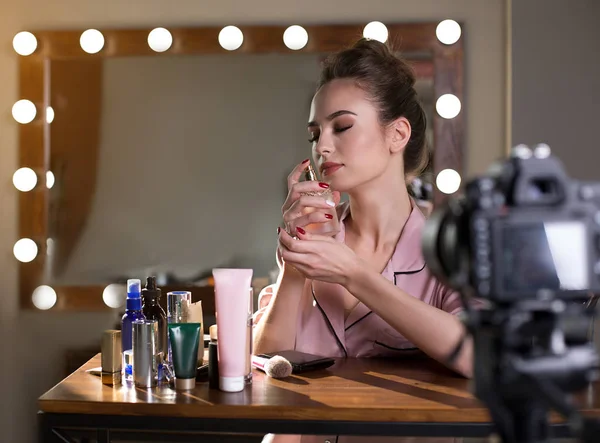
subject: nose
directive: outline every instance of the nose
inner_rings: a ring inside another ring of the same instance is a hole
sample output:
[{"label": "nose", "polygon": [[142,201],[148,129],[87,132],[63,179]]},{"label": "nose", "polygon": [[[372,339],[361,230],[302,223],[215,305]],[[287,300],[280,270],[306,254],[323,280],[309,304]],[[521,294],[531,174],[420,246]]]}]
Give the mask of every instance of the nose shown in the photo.
[{"label": "nose", "polygon": [[321,133],[319,139],[314,148],[316,154],[321,157],[325,157],[329,156],[333,153],[335,149],[334,147],[332,138],[326,134]]}]

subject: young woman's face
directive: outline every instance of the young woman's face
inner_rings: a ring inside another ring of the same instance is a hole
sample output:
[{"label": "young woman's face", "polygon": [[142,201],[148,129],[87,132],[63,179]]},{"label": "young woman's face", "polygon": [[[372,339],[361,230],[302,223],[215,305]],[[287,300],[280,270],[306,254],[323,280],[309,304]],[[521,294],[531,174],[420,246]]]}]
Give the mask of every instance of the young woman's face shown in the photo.
[{"label": "young woman's face", "polygon": [[312,101],[308,126],[309,139],[312,143],[313,158],[320,172],[322,180],[328,183],[336,190],[346,192],[381,175],[390,164],[389,136],[380,124],[376,107],[369,99],[366,93],[350,79],[336,79],[325,85],[317,92]]}]

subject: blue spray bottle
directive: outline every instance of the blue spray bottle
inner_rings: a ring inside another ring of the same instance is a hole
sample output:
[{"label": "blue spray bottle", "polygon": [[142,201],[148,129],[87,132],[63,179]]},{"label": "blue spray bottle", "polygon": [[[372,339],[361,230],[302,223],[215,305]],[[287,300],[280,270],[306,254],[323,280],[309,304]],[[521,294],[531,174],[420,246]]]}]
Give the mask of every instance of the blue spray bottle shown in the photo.
[{"label": "blue spray bottle", "polygon": [[132,365],[133,361],[132,350],[132,323],[137,320],[145,320],[142,310],[141,283],[140,279],[129,279],[127,282],[127,290],[126,311],[122,318],[122,330],[121,335],[122,339],[123,361],[124,374],[126,380],[132,380]]}]

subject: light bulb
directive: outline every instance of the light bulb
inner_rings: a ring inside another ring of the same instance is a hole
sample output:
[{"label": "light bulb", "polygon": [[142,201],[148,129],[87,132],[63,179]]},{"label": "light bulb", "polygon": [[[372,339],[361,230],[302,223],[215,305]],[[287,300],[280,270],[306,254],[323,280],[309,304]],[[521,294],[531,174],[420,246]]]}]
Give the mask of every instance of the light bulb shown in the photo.
[{"label": "light bulb", "polygon": [[80,45],[82,49],[86,52],[90,54],[94,54],[99,52],[103,48],[105,40],[103,34],[99,31],[95,29],[88,29],[81,34],[80,41]]},{"label": "light bulb", "polygon": [[37,174],[30,168],[24,167],[17,170],[13,175],[13,183],[16,189],[22,192],[26,192],[30,191],[36,187],[37,181]]},{"label": "light bulb", "polygon": [[108,307],[113,308],[117,308],[121,307],[125,303],[127,290],[125,285],[111,284],[106,286],[103,292],[102,297],[104,302]]},{"label": "light bulb", "polygon": [[436,185],[438,189],[442,192],[446,194],[452,194],[456,192],[460,187],[461,182],[461,178],[459,173],[453,169],[445,169],[440,171],[436,178]]},{"label": "light bulb", "polygon": [[369,39],[376,40],[385,43],[388,38],[388,30],[386,26],[382,23],[378,21],[374,21],[367,24],[364,28],[363,33],[363,37]]},{"label": "light bulb", "polygon": [[16,34],[13,40],[13,47],[16,52],[20,55],[25,56],[31,55],[37,48],[37,39],[33,34],[29,32],[24,31]]},{"label": "light bulb", "polygon": [[148,38],[148,43],[151,49],[157,52],[164,52],[168,50],[171,46],[173,42],[173,38],[171,33],[165,28],[160,27],[154,29],[149,33]]},{"label": "light bulb", "polygon": [[23,263],[27,263],[33,261],[36,257],[38,252],[38,248],[35,242],[28,238],[22,238],[16,242],[13,248],[13,253],[16,259]]},{"label": "light bulb", "polygon": [[449,19],[441,21],[436,28],[436,35],[439,41],[446,45],[450,45],[456,43],[459,39],[461,35],[461,27],[456,21]]},{"label": "light bulb", "polygon": [[446,119],[453,119],[460,113],[461,109],[461,103],[459,99],[455,95],[451,94],[445,94],[440,96],[436,102],[436,110],[438,114],[442,117]]},{"label": "light bulb", "polygon": [[292,25],[286,29],[283,35],[284,44],[291,50],[299,50],[305,47],[308,42],[308,34],[306,30],[302,27],[298,25]]},{"label": "light bulb", "polygon": [[55,115],[54,111],[52,107],[48,106],[46,109],[46,121],[49,125],[50,124],[53,122]]},{"label": "light bulb", "polygon": [[220,32],[218,38],[219,44],[225,49],[231,51],[238,49],[242,45],[243,41],[243,35],[242,31],[238,28],[230,25],[223,28]]},{"label": "light bulb", "polygon": [[13,105],[12,110],[12,115],[15,120],[19,123],[23,124],[27,124],[34,120],[37,112],[34,104],[29,100],[23,99],[18,101]]},{"label": "light bulb", "polygon": [[47,310],[53,307],[57,300],[57,295],[55,291],[52,287],[45,285],[41,285],[34,290],[32,296],[32,301],[35,307],[41,310]]},{"label": "light bulb", "polygon": [[55,177],[52,171],[47,171],[46,174],[46,186],[49,190],[50,189],[54,186],[55,182]]}]

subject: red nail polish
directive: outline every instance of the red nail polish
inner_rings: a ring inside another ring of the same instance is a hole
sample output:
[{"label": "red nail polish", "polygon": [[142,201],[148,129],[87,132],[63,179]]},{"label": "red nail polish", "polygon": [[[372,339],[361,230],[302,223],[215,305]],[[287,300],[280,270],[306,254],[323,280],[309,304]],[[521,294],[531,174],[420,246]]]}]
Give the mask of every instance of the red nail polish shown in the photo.
[{"label": "red nail polish", "polygon": [[309,162],[310,160],[311,159],[306,159],[302,161],[302,164],[305,164]]},{"label": "red nail polish", "polygon": [[319,186],[323,188],[328,189],[329,187],[329,185],[327,183],[319,182]]},{"label": "red nail polish", "polygon": [[279,227],[277,227],[277,234],[279,235],[281,231],[281,228]]},{"label": "red nail polish", "polygon": [[329,219],[333,219],[333,215],[329,214],[325,214],[325,218]]},{"label": "red nail polish", "polygon": [[304,229],[300,227],[296,227],[296,229],[299,233],[303,235],[307,233],[305,231]]}]

